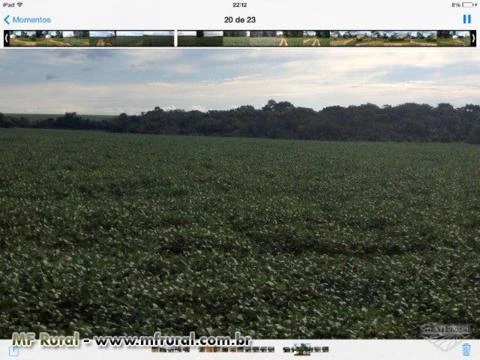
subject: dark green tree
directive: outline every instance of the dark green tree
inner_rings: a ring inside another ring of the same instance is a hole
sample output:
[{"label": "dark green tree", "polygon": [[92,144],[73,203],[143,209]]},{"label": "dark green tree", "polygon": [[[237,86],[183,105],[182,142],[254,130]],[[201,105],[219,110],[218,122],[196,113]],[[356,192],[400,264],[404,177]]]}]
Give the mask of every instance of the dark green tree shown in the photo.
[{"label": "dark green tree", "polygon": [[467,141],[468,143],[473,144],[480,144],[480,125],[479,127],[473,128],[468,136]]}]

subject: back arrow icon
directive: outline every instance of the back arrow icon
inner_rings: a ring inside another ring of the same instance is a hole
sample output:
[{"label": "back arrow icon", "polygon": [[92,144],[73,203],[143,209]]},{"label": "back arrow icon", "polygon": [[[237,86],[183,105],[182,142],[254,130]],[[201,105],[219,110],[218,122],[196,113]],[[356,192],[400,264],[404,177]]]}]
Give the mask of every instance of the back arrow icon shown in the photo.
[{"label": "back arrow icon", "polygon": [[10,16],[11,15],[7,15],[4,19],[4,20],[7,25],[11,25],[10,24],[8,20]]}]

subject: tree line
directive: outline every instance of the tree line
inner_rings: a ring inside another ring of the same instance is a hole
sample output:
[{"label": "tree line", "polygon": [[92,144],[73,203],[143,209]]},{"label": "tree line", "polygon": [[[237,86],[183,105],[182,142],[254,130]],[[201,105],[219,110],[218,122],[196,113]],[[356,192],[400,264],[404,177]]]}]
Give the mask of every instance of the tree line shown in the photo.
[{"label": "tree line", "polygon": [[424,104],[408,103],[395,106],[385,105],[381,107],[370,103],[357,106],[331,106],[318,111],[308,108],[295,106],[289,102],[271,100],[260,109],[247,105],[228,110],[212,110],[207,112],[178,110],[164,110],[158,107],[138,115],[121,114],[108,119],[94,119],[71,112],[55,118],[51,117],[39,120],[31,120],[23,116],[0,114],[0,127],[17,127],[85,130],[97,130],[126,133],[164,134],[247,137],[324,140],[359,141],[411,141],[434,142],[464,142],[480,143],[480,105],[471,104],[456,108],[446,102],[435,106]]}]

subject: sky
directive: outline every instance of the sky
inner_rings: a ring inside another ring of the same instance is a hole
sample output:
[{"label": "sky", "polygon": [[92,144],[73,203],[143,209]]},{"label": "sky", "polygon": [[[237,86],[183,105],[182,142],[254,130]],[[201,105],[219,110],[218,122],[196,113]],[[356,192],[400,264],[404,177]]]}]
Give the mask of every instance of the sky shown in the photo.
[{"label": "sky", "polygon": [[89,31],[89,36],[92,37],[113,37],[114,35],[114,31]]},{"label": "sky", "polygon": [[146,35],[151,36],[174,36],[174,31],[117,31],[117,36],[142,36]]},{"label": "sky", "polygon": [[154,108],[195,110],[228,109],[248,104],[260,109],[270,99],[290,102],[297,106],[309,107],[317,110],[334,105],[348,106],[368,103],[393,105],[409,102],[436,104],[447,101],[457,107],[472,103],[480,104],[480,52],[476,49],[451,48],[421,49],[415,48],[393,49],[343,49],[337,48],[313,49],[184,49],[47,49],[11,49],[0,51],[0,112],[57,114],[74,111],[83,114],[137,114]]}]

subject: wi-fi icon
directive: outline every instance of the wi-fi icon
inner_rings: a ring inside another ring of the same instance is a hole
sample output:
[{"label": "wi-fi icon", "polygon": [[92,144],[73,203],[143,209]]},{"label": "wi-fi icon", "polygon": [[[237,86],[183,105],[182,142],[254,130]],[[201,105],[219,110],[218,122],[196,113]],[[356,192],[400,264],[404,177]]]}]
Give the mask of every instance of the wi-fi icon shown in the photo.
[{"label": "wi-fi icon", "polygon": [[22,7],[23,3],[24,2],[17,2],[17,6],[20,7]]}]

